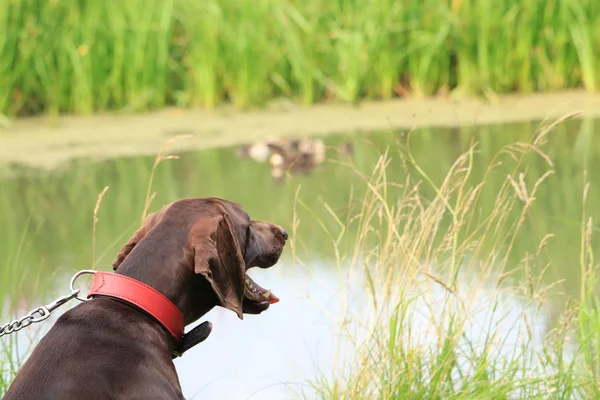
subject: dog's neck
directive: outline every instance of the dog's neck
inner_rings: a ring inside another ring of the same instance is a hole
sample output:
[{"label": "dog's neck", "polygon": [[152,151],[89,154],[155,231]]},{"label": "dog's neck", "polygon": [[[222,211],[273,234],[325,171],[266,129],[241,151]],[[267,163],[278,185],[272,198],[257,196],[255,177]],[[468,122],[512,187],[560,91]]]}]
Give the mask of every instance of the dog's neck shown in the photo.
[{"label": "dog's neck", "polygon": [[[144,279],[144,275],[128,273],[127,268],[115,272],[122,279],[117,279],[116,276],[103,273],[96,284],[96,277],[90,293],[98,295],[107,295],[114,300],[127,304],[140,311],[144,310],[158,320],[155,328],[164,327],[163,333],[173,359],[180,356],[185,352],[206,339],[212,330],[212,324],[206,321],[181,336],[185,330],[185,326],[195,321],[214,307],[210,297],[211,293],[216,303],[216,296],[207,281],[195,275],[187,279],[167,279],[176,277],[165,277],[166,281],[154,282],[148,278]],[[139,293],[139,289],[144,286],[133,282],[130,278],[152,287],[145,289],[155,297],[156,290],[169,300],[171,305],[160,296],[149,302],[146,297],[136,297],[133,293]],[[124,291],[130,294],[123,297],[117,296],[118,288],[110,286],[110,282],[122,285],[132,286]],[[164,282],[187,282],[183,285],[169,285]],[[162,304],[156,315],[152,310],[156,304]],[[179,309],[174,310],[173,304]],[[138,271],[138,267],[131,270]],[[167,309],[167,314],[163,313]]]},{"label": "dog's neck", "polygon": [[177,306],[184,316],[184,324],[187,325],[196,321],[217,305],[218,300],[209,283],[201,276],[194,274],[192,270],[183,266],[176,268],[167,268],[157,263],[146,264],[142,266],[136,265],[135,260],[125,260],[115,272],[147,284],[161,293]]}]

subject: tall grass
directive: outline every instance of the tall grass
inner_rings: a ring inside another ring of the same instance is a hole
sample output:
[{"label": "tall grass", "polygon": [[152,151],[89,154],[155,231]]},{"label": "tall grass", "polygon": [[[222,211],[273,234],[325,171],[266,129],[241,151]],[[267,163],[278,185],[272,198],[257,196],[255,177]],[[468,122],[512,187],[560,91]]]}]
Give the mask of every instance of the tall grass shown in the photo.
[{"label": "tall grass", "polygon": [[[39,300],[40,296],[34,296],[27,301],[23,297],[23,293],[42,293],[47,291],[52,279],[52,274],[36,268],[30,273],[22,274],[24,263],[22,257],[25,242],[31,220],[28,220],[18,239],[18,245],[11,249],[9,253],[1,255],[5,258],[0,266],[0,325],[24,316],[23,310],[29,311],[34,308],[34,303]],[[6,392],[31,344],[39,338],[36,332],[25,332],[18,335],[13,334],[0,338],[0,395]]]},{"label": "tall grass", "polygon": [[[406,148],[400,152],[410,173],[402,182],[389,178],[390,153],[384,152],[372,172],[357,170],[368,190],[342,224],[345,229],[330,238],[334,247],[339,250],[338,265],[350,265],[349,275],[362,281],[369,302],[364,308],[348,307],[338,315],[340,334],[353,342],[352,353],[340,352],[337,370],[314,377],[309,383],[320,399],[505,399],[512,398],[549,399],[598,398],[600,335],[600,314],[598,310],[598,264],[594,257],[592,237],[597,228],[593,216],[587,212],[590,187],[587,178],[579,188],[577,197],[583,205],[579,229],[580,257],[571,259],[569,267],[581,270],[580,289],[556,305],[557,294],[562,292],[543,278],[560,260],[546,257],[549,247],[560,246],[551,231],[536,231],[530,246],[514,246],[525,235],[532,235],[525,229],[535,218],[533,211],[537,202],[544,202],[543,190],[558,167],[544,149],[559,121],[544,124],[531,140],[514,142],[501,149],[482,170],[477,171],[479,142],[460,155],[440,183],[430,177]],[[359,234],[351,240],[351,251],[342,251],[346,233],[353,229]],[[529,169],[524,160],[534,156],[544,168]],[[482,195],[491,186],[494,193],[494,199]],[[427,322],[423,325],[415,324],[416,314]],[[500,186],[495,184],[498,173],[502,177]],[[517,303],[507,303],[507,299],[519,299]],[[558,316],[548,319],[549,310]],[[343,295],[352,297],[355,289]]]},{"label": "tall grass", "polygon": [[451,90],[471,94],[544,91],[583,87],[591,91],[598,90],[600,39],[600,4],[594,0],[558,0],[406,1],[380,0],[369,1],[287,0],[191,1],[187,0],[103,2],[11,0],[0,4],[0,113],[9,115],[48,112],[85,113],[108,110],[144,110],[168,105],[214,107],[227,101],[240,108],[262,105],[274,98],[287,97],[304,104],[330,100],[354,102],[364,98],[385,99],[401,95],[427,96]]}]

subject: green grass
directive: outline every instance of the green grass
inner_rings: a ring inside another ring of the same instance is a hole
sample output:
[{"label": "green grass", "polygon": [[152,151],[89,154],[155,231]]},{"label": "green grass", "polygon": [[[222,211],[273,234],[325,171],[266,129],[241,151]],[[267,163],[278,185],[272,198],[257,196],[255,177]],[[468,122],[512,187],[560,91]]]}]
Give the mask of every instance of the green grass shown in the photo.
[{"label": "green grass", "polygon": [[[517,399],[585,399],[599,397],[600,314],[598,310],[598,274],[600,266],[594,259],[592,240],[596,229],[596,220],[588,213],[590,188],[587,181],[580,185],[577,196],[582,208],[578,232],[580,251],[570,262],[570,268],[580,269],[580,290],[554,311],[558,316],[549,320],[546,332],[536,321],[553,302],[552,283],[545,282],[543,277],[559,260],[551,258],[546,262],[541,255],[551,246],[560,246],[549,231],[540,231],[541,240],[528,246],[514,246],[527,233],[525,227],[536,218],[531,212],[537,201],[544,201],[541,191],[548,183],[555,167],[544,150],[550,126],[545,126],[531,140],[511,143],[502,149],[483,170],[477,171],[475,161],[479,156],[474,148],[460,155],[440,185],[413,162],[411,153],[405,153],[407,164],[416,168],[404,181],[392,181],[388,175],[389,155],[384,153],[372,171],[362,171],[367,192],[361,199],[362,207],[342,221],[347,231],[358,230],[352,241],[354,252],[339,251],[338,266],[350,265],[349,275],[362,281],[369,298],[366,312],[349,306],[333,319],[339,322],[340,337],[349,337],[353,344],[353,353],[340,353],[336,370],[314,376],[309,383],[319,399]],[[510,306],[513,312],[522,314],[508,332],[495,325],[491,319],[482,321],[478,314],[483,311],[499,320],[509,318],[505,299],[518,298],[522,305]],[[424,315],[432,328],[425,334],[413,323],[415,314]],[[521,337],[508,354],[500,354],[500,345],[506,346],[509,332]],[[527,168],[524,161],[535,156],[546,167],[536,171]],[[498,187],[492,178],[497,169],[510,169]],[[491,184],[494,194],[494,199],[481,195]],[[335,247],[345,239],[343,234],[331,239]],[[533,264],[546,264],[533,274]],[[536,338],[536,331],[541,329],[544,339]],[[514,211],[522,217],[515,219],[510,216]],[[487,292],[488,302],[481,300]],[[433,296],[436,289],[443,295]],[[355,290],[339,296],[355,294]]]},{"label": "green grass", "polygon": [[227,102],[239,108],[261,106],[271,100],[284,97],[303,104],[334,100],[354,103],[361,99],[388,99],[407,92],[418,97],[450,91],[472,95],[517,92],[521,93],[576,88],[598,91],[600,40],[600,3],[594,0],[533,0],[529,1],[501,0],[464,1],[416,0],[329,1],[251,0],[193,2],[188,0],[130,0],[115,2],[13,0],[0,2],[0,113],[11,116],[35,113],[86,113],[113,110],[138,111],[173,105],[211,108]]},{"label": "green grass", "polygon": [[[22,311],[24,307],[28,311],[38,306],[37,302],[42,296],[31,296],[32,293],[42,293],[48,290],[48,286],[51,281],[51,275],[39,268],[27,274],[22,274],[23,266],[22,257],[24,245],[30,226],[28,221],[18,238],[18,244],[12,248],[9,253],[1,254],[7,258],[1,265],[0,274],[0,326],[25,315]],[[13,379],[25,355],[32,344],[39,340],[37,332],[27,332],[26,328],[21,334],[11,334],[0,338],[0,395],[5,393]]]}]

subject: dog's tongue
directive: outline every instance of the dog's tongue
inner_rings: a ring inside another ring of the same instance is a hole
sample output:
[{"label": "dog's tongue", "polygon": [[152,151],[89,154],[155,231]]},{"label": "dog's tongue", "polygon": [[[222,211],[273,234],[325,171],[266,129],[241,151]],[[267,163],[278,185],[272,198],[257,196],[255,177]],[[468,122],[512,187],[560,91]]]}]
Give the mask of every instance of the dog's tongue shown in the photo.
[{"label": "dog's tongue", "polygon": [[245,297],[253,301],[258,302],[262,302],[267,301],[271,304],[277,303],[280,299],[270,291],[263,288],[255,282],[246,274],[245,283]]}]

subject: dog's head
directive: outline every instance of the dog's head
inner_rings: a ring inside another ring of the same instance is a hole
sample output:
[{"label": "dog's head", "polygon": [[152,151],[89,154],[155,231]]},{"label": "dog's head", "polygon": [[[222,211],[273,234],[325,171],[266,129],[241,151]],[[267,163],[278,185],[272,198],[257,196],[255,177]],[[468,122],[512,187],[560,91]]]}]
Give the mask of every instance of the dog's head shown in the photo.
[{"label": "dog's head", "polygon": [[[127,269],[125,264],[161,263],[163,267],[193,271],[194,276],[204,278],[214,293],[218,305],[233,311],[242,319],[244,313],[257,314],[267,309],[270,304],[278,301],[276,296],[261,287],[248,277],[247,270],[253,267],[268,268],[278,262],[289,234],[282,227],[268,222],[260,221],[253,221],[239,204],[216,198],[197,198],[180,200],[170,204],[148,217],[140,228],[123,248],[113,263],[114,269],[121,273]],[[173,274],[175,281],[188,274]],[[155,288],[161,284],[156,280]]]},{"label": "dog's head", "polygon": [[211,285],[219,300],[220,305],[234,311],[242,318],[242,312],[257,313],[278,300],[273,294],[256,284],[246,273],[251,267],[269,268],[279,260],[288,236],[283,228],[268,222],[251,220],[247,213],[237,204],[214,199],[221,206],[216,206],[213,214],[206,218],[199,218],[193,225],[190,232],[190,246],[194,252],[194,269],[196,274],[201,274]]}]

